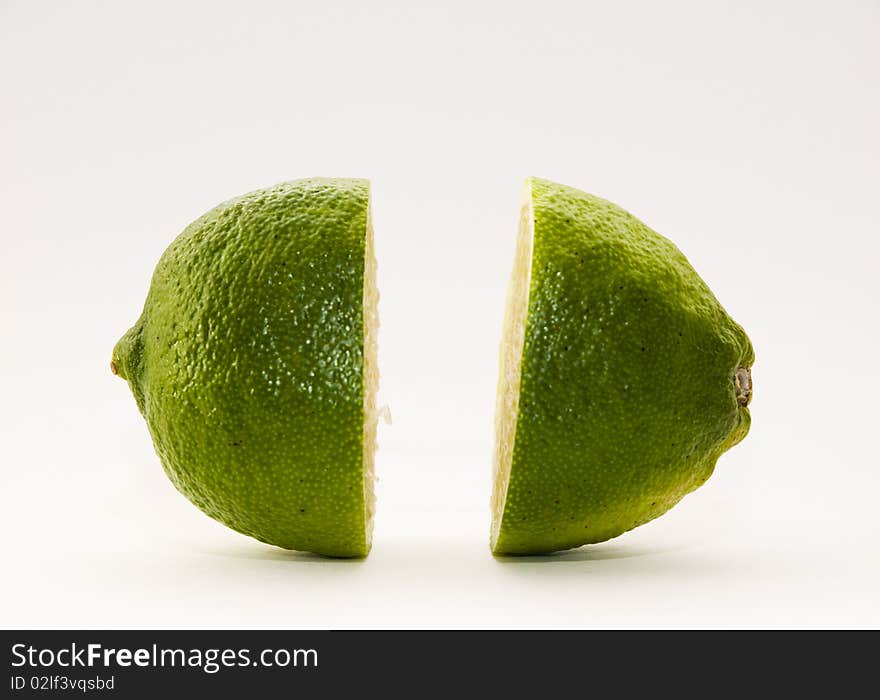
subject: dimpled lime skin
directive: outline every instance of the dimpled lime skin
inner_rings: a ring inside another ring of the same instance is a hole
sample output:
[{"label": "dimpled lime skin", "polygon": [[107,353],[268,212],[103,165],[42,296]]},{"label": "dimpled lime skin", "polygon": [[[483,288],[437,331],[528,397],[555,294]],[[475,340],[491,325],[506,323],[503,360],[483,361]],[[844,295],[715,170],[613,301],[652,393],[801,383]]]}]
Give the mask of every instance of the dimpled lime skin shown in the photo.
[{"label": "dimpled lime skin", "polygon": [[173,484],[205,513],[237,531],[280,547],[342,557],[364,557],[370,548],[366,531],[363,461],[364,417],[364,336],[363,303],[365,239],[370,189],[366,180],[310,179],[288,182],[225,202],[192,223],[168,248],[157,265],[141,318],[122,338],[113,351],[113,368],[128,381],[163,465]]},{"label": "dimpled lime skin", "polygon": [[752,345],[741,327],[732,320],[675,245],[614,204],[572,188],[533,178],[534,242],[518,411],[510,478],[495,554],[524,554],[549,552],[604,541],[660,516],[710,477],[719,455],[746,436],[750,423],[749,410],[738,402],[732,376],[739,367],[750,368],[754,359]]}]

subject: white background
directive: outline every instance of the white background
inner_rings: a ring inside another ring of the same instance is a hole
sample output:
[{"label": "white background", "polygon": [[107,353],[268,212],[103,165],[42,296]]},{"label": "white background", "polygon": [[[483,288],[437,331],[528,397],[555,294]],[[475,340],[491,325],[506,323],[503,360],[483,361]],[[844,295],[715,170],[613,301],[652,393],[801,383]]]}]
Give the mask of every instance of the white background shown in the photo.
[{"label": "white background", "polygon": [[[457,2],[44,2],[0,3],[0,237],[0,445],[4,574],[0,580],[0,624],[13,627],[879,627],[880,617],[878,302],[880,146],[880,6],[875,2]],[[364,562],[336,561],[273,549],[227,530],[192,507],[167,481],[127,386],[107,369],[112,345],[138,316],[158,255],[188,222],[226,198],[283,180],[315,175],[369,177],[373,183],[381,298],[381,400],[390,404],[394,425],[380,431],[378,510],[373,554]],[[512,261],[521,183],[530,174],[583,188],[621,204],[676,242],[752,339],[757,352],[752,434],[721,460],[712,479],[663,518],[608,543],[544,558],[495,561],[488,552],[488,497],[497,353],[506,283]]]}]

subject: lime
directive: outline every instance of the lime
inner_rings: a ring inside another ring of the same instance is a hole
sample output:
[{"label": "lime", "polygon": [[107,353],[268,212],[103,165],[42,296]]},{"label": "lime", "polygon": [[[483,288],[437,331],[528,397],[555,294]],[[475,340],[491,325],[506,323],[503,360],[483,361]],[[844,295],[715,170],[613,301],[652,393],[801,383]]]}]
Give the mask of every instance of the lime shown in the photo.
[{"label": "lime", "polygon": [[318,178],[288,182],[226,201],[194,222],[170,245],[158,263],[141,316],[113,349],[111,368],[128,383],[149,428],[157,452],[171,483],[205,513],[239,532],[280,547],[343,557],[364,557],[370,551],[374,505],[373,484],[378,373],[376,363],[377,300],[368,181]]},{"label": "lime", "polygon": [[491,547],[495,554],[523,554],[549,552],[607,540],[660,516],[709,478],[720,455],[745,437],[750,425],[752,345],[741,327],[732,320],[677,247],[615,204],[566,186],[535,178],[527,181],[514,266],[508,294],[502,343],[496,411]]}]

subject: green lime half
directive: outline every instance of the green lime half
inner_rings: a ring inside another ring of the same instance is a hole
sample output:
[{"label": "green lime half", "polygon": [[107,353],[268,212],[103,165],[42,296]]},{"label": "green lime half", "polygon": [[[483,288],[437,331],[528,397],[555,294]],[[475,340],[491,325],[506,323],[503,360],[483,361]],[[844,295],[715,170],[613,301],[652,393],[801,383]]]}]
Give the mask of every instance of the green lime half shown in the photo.
[{"label": "green lime half", "polygon": [[111,368],[128,382],[148,426],[158,455],[172,483],[205,513],[239,532],[280,547],[343,557],[364,557],[370,551],[374,504],[375,398],[379,376],[376,365],[377,298],[368,181],[318,178],[288,182],[225,202],[196,220],[171,244],[158,263],[141,317],[114,347]]}]

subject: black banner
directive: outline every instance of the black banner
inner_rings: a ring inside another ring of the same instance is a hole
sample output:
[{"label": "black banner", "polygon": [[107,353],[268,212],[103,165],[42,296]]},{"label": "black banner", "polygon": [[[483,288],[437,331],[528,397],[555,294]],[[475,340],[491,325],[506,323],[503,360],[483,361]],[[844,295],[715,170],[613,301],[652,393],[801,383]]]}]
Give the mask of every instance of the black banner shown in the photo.
[{"label": "black banner", "polygon": [[797,686],[839,697],[843,691],[858,691],[860,679],[873,671],[878,649],[877,633],[701,632],[490,632],[218,631],[2,631],[7,663],[7,697],[57,696],[124,697],[155,697],[159,694],[216,693],[261,697],[316,691],[322,697],[336,689],[359,690],[370,695],[393,691],[415,697],[425,694],[469,691],[472,680],[488,681],[495,690],[533,691],[542,696],[567,685],[586,695],[605,688],[627,696],[638,690],[661,692],[683,689],[712,693],[722,690],[765,694],[771,687],[788,694]]}]

